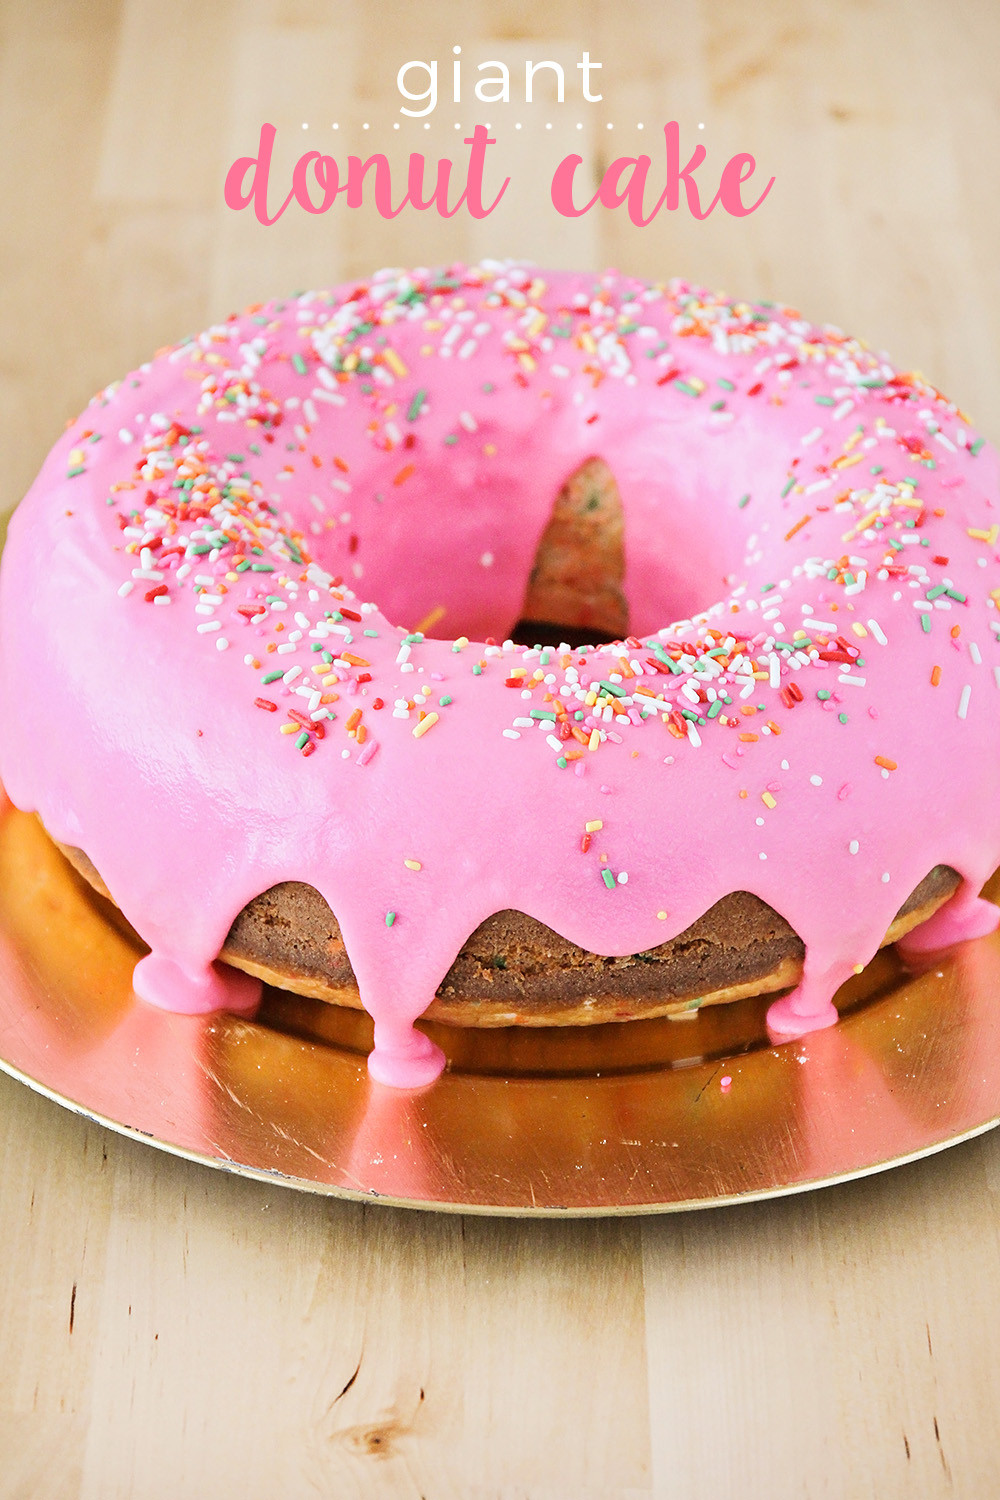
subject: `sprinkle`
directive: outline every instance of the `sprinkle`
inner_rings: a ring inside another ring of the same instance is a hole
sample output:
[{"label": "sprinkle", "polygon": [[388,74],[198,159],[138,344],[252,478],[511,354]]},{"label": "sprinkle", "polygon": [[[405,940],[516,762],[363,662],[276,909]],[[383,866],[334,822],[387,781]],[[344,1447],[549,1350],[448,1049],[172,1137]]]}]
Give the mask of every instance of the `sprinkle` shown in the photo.
[{"label": "sprinkle", "polygon": [[273,682],[283,678],[284,674],[281,670],[277,670],[266,673],[262,679],[263,685],[268,685]]},{"label": "sprinkle", "polygon": [[424,717],[414,728],[412,732],[414,738],[421,738],[439,719],[439,715],[435,712],[431,712]]},{"label": "sprinkle", "polygon": [[585,824],[585,832],[590,834],[603,829],[603,820],[598,819],[590,821]]},{"label": "sprinkle", "polygon": [[303,730],[296,740],[295,743],[297,749],[303,749],[309,742],[309,737],[308,732]]},{"label": "sprinkle", "polygon": [[784,540],[788,541],[812,519],[810,514],[806,514],[798,521],[797,521],[785,535]]},{"label": "sprinkle", "polygon": [[930,677],[931,686],[938,686],[941,680],[942,670],[939,665],[935,665],[932,669]]},{"label": "sprinkle", "polygon": [[419,871],[423,868],[421,862],[411,859],[404,859],[403,863],[406,868],[412,871]]},{"label": "sprinkle", "polygon": [[848,847],[849,851],[852,855],[856,855],[859,851],[860,845],[857,839],[850,840]]},{"label": "sprinkle", "polygon": [[407,412],[407,420],[412,422],[416,420],[426,400],[427,394],[426,389],[422,388],[415,392]]},{"label": "sprinkle", "polygon": [[959,704],[957,711],[957,716],[963,720],[967,717],[968,709],[971,696],[971,685],[965,684],[962,689]]},{"label": "sprinkle", "polygon": [[883,646],[888,645],[887,638],[878,623],[874,620],[870,619],[867,623],[868,628],[878,643]]},{"label": "sprinkle", "polygon": [[305,361],[299,352],[292,355],[292,363],[296,371],[299,375],[303,375],[307,374],[307,366]]},{"label": "sprinkle", "polygon": [[591,733],[588,742],[588,749],[593,752],[599,748],[600,742],[600,733],[598,729],[594,728]]},{"label": "sprinkle", "polygon": [[894,771],[897,767],[897,762],[877,754],[874,758],[874,763],[888,771]]},{"label": "sprinkle", "polygon": [[984,445],[986,439],[982,438],[977,438],[969,447],[970,455],[977,456]]},{"label": "sprinkle", "polygon": [[397,915],[395,911],[391,910],[386,912],[385,917],[385,924],[387,928],[391,928],[395,923]]},{"label": "sprinkle", "polygon": [[127,580],[118,588],[117,592],[119,597],[124,598],[128,596],[132,591],[134,587],[134,582],[131,580]]},{"label": "sprinkle", "polygon": [[254,701],[256,706],[261,709],[271,712],[277,711],[277,705],[272,701],[258,696]]},{"label": "sprinkle", "polygon": [[659,910],[656,914],[658,920],[666,920],[668,913],[663,910]]},{"label": "sprinkle", "polygon": [[602,869],[600,873],[605,886],[609,889],[614,889],[616,885],[616,881],[614,876],[610,870],[606,869]]},{"label": "sprinkle", "polygon": [[627,884],[628,880],[628,872],[623,870],[618,873],[617,878],[617,883],[621,885]]},{"label": "sprinkle", "polygon": [[723,1092],[728,1092],[732,1084],[732,1077],[729,1075],[724,1075],[720,1080],[720,1090]]},{"label": "sprinkle", "polygon": [[775,799],[770,792],[765,791],[765,792],[761,794],[761,801],[770,809],[775,808],[777,804]]}]

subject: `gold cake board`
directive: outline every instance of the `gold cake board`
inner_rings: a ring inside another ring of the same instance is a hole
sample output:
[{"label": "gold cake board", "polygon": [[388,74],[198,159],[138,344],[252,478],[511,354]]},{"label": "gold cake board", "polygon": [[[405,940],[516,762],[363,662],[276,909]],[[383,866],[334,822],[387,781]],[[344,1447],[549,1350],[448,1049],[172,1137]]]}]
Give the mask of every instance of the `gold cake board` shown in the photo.
[{"label": "gold cake board", "polygon": [[139,949],[109,908],[71,869],[34,818],[3,805],[0,815],[0,1068],[53,1100],[123,1134],[207,1165],[308,1191],[442,1211],[581,1216],[677,1211],[787,1194],[860,1176],[918,1158],[983,1132],[1000,1122],[1000,935],[960,945],[912,976],[889,949],[838,994],[839,1026],[774,1049],[764,1029],[765,998],[715,1008],[690,1021],[661,1020],[553,1031],[474,1033],[427,1027],[450,1055],[451,1067],[434,1086],[408,1094],[371,1083],[364,1063],[371,1027],[365,1016],[270,989],[254,1022],[225,1015],[190,1017],[163,1013],[134,999],[130,979]]}]

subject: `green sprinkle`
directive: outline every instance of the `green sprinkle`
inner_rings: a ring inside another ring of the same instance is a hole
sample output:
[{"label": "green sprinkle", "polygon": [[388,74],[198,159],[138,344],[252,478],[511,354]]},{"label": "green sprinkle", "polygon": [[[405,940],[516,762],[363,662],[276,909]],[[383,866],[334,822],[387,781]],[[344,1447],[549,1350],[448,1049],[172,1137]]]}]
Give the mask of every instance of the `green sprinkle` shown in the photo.
[{"label": "green sprinkle", "polygon": [[830,699],[831,695],[830,691],[825,689],[821,689],[817,691],[817,698],[821,701],[826,701]]},{"label": "green sprinkle", "polygon": [[85,465],[78,465],[71,468],[67,471],[67,477],[75,477],[85,472]]},{"label": "green sprinkle", "polygon": [[296,371],[299,375],[303,375],[307,374],[307,366],[305,361],[301,355],[297,352],[292,355],[292,363]]},{"label": "green sprinkle", "polygon": [[871,465],[869,472],[873,475],[877,475],[884,472],[884,466],[880,465]]},{"label": "green sprinkle", "polygon": [[410,644],[423,642],[425,636],[420,632],[410,633],[404,637],[404,644]]},{"label": "green sprinkle", "polygon": [[607,869],[602,869],[601,875],[605,885],[608,889],[614,889],[616,884],[615,878],[611,871]]},{"label": "green sprinkle", "polygon": [[886,382],[881,376],[867,376],[857,383],[862,387],[870,389],[880,388],[885,386]]},{"label": "green sprinkle", "polygon": [[722,704],[721,700],[717,699],[708,707],[707,716],[710,720],[714,718],[720,713],[722,708]]},{"label": "green sprinkle", "polygon": [[245,559],[236,565],[235,571],[242,573],[251,567],[249,560]]},{"label": "green sprinkle", "polygon": [[717,384],[722,388],[728,391],[733,391],[735,387],[734,383],[728,379],[723,377],[717,379]]},{"label": "green sprinkle", "polygon": [[280,669],[266,673],[262,679],[262,684],[267,685],[283,677],[284,673]]},{"label": "green sprinkle", "polygon": [[472,671],[474,675],[482,675],[482,667],[477,663],[472,666]]},{"label": "green sprinkle", "polygon": [[271,565],[258,563],[253,563],[251,566],[253,572],[270,574],[276,570]]},{"label": "green sprinkle", "polygon": [[984,445],[985,439],[981,437],[970,445],[969,450],[972,456],[977,456]]},{"label": "green sprinkle", "polygon": [[943,594],[949,593],[947,586],[943,584],[940,584],[935,586],[927,591],[926,598],[931,602]]},{"label": "green sprinkle", "polygon": [[556,762],[557,767],[563,769],[567,768],[568,763],[564,756],[559,756]]},{"label": "green sprinkle", "polygon": [[388,929],[392,927],[396,919],[396,912],[391,910],[386,912],[385,919],[385,924]]},{"label": "green sprinkle", "polygon": [[965,594],[952,588],[947,588],[945,591],[950,598],[958,602],[965,603],[967,597]]},{"label": "green sprinkle", "polygon": [[378,638],[378,633],[375,629],[367,628],[361,633],[365,636],[371,638]]},{"label": "green sprinkle", "polygon": [[554,722],[556,718],[556,714],[552,711],[537,709],[532,709],[529,713],[530,717],[537,720],[548,720]]},{"label": "green sprinkle", "polygon": [[725,406],[725,399],[719,399],[710,403],[710,410],[715,411],[722,410]]},{"label": "green sprinkle", "polygon": [[922,628],[925,633],[930,633],[931,629],[931,621],[929,613],[922,612],[920,616]]},{"label": "green sprinkle", "polygon": [[459,440],[457,434],[447,434],[443,440],[444,444],[448,446],[452,446],[457,444]]},{"label": "green sprinkle", "polygon": [[426,400],[427,393],[426,389],[422,388],[415,392],[407,412],[407,420],[412,421],[416,420]]},{"label": "green sprinkle", "polygon": [[606,693],[618,698],[622,698],[626,696],[625,689],[619,685],[610,682],[605,680],[600,680],[598,686]]},{"label": "green sprinkle", "polygon": [[309,735],[307,731],[303,730],[301,734],[296,738],[295,745],[297,749],[303,749],[309,741]]},{"label": "green sprinkle", "polygon": [[814,397],[814,403],[824,406],[832,406],[836,404],[835,398],[827,395],[818,395]]},{"label": "green sprinkle", "polygon": [[678,380],[674,382],[675,388],[692,397],[697,398],[701,393],[699,389],[685,381]]},{"label": "green sprinkle", "polygon": [[795,477],[790,474],[781,492],[781,497],[784,498],[789,494],[795,483]]},{"label": "green sprinkle", "polygon": [[748,493],[742,496],[738,502],[738,508],[743,509],[750,503],[751,495]]},{"label": "green sprinkle", "polygon": [[842,724],[848,724],[848,716],[845,712],[841,712],[838,716],[838,721]]},{"label": "green sprinkle", "polygon": [[453,701],[452,696],[446,694],[439,699],[439,706],[445,707],[451,705]]}]

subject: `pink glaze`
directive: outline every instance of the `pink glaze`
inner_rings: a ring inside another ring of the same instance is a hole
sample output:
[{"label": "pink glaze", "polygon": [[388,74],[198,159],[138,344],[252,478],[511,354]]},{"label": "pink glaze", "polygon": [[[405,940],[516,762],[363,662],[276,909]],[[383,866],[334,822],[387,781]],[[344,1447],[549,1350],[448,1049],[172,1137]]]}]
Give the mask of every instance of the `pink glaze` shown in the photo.
[{"label": "pink glaze", "polygon": [[[159,357],[98,397],[58,442],[11,525],[0,585],[0,774],[17,806],[38,811],[53,836],[85,850],[154,954],[138,968],[137,989],[157,1003],[190,1010],[221,999],[214,962],[236,913],[258,893],[285,879],[312,883],[335,911],[376,1035],[373,1076],[403,1087],[428,1081],[443,1059],[411,1031],[471,930],[497,909],[519,908],[590,951],[620,956],[668,941],[731,890],[751,890],[786,917],[807,947],[803,984],[770,1012],[783,1035],[829,1024],[835,988],[873,955],[899,906],[935,863],[950,864],[964,876],[956,931],[983,931],[974,898],[1000,858],[1000,738],[997,461],[950,402],[833,328],[813,328],[791,310],[735,304],[688,287],[488,263],[441,273],[400,273],[250,311]],[[626,509],[626,585],[633,635],[617,648],[539,653],[503,641],[519,614],[536,547],[562,481],[594,454],[612,466]],[[405,639],[435,609],[441,639]],[[585,824],[601,822],[583,853]]]}]

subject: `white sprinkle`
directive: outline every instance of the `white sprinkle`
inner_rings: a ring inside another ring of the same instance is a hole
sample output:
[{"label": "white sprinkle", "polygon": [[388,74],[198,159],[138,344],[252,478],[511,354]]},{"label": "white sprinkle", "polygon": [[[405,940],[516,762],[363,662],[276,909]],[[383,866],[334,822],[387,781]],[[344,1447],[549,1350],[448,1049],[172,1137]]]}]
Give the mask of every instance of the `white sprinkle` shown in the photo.
[{"label": "white sprinkle", "polygon": [[843,685],[848,685],[865,686],[866,682],[866,678],[862,676],[849,674],[845,674],[838,677],[838,682]]},{"label": "white sprinkle", "polygon": [[216,648],[221,651],[228,649],[229,643],[227,638],[221,636],[215,640]]},{"label": "white sprinkle", "polygon": [[480,564],[484,567],[491,567],[494,561],[494,555],[490,552],[484,552],[480,558]]},{"label": "white sprinkle", "polygon": [[802,622],[803,628],[811,630],[828,631],[834,631],[838,628],[834,623],[821,621],[811,618],[805,618]]},{"label": "white sprinkle", "polygon": [[216,620],[204,621],[196,626],[198,633],[205,633],[221,630],[221,622]]},{"label": "white sprinkle", "polygon": [[548,745],[558,754],[562,754],[564,749],[563,743],[559,741],[555,735],[550,734],[546,737]]},{"label": "white sprinkle", "polygon": [[852,855],[856,855],[859,851],[860,846],[858,839],[850,840],[849,846],[848,844],[849,851]]},{"label": "white sprinkle", "polygon": [[503,736],[512,739],[520,739],[520,732],[513,729],[504,729],[502,732]]},{"label": "white sprinkle", "polygon": [[879,644],[883,646],[887,645],[887,638],[878,623],[872,619],[868,619],[867,624],[869,630]]},{"label": "white sprinkle", "polygon": [[767,854],[762,851],[759,855],[759,859],[763,861],[767,859]]},{"label": "white sprinkle", "polygon": [[129,444],[133,442],[134,438],[133,433],[128,429],[124,427],[119,429],[118,437],[123,444]]},{"label": "white sprinkle", "polygon": [[282,679],[284,683],[288,684],[294,681],[302,673],[302,667],[298,665],[292,667],[284,673]]},{"label": "white sprinkle", "polygon": [[687,720],[687,735],[691,744],[696,747],[700,747],[702,741],[697,729],[692,721]]},{"label": "white sprinkle", "polygon": [[965,684],[962,689],[957,714],[960,719],[966,719],[971,695],[971,685]]},{"label": "white sprinkle", "polygon": [[890,875],[889,872],[884,872],[881,877],[882,883],[889,883],[890,879]]},{"label": "white sprinkle", "polygon": [[810,778],[810,783],[815,786],[822,786],[822,777],[818,775],[812,775]]},{"label": "white sprinkle", "polygon": [[997,687],[1000,688],[1000,666],[995,666],[993,670],[994,670],[994,677]]},{"label": "white sprinkle", "polygon": [[[133,590],[134,584],[131,580],[127,580],[121,585],[117,591],[119,597],[124,598]],[[995,669],[995,671],[1000,671],[1000,669]],[[1000,683],[1000,678],[997,682]]]},{"label": "white sprinkle", "polygon": [[769,686],[773,689],[777,689],[780,685],[780,660],[777,653],[769,653]]},{"label": "white sprinkle", "polygon": [[851,412],[854,408],[854,402],[850,399],[845,399],[833,410],[832,414],[833,420],[841,420]]},{"label": "white sprinkle", "polygon": [[617,883],[623,885],[628,883],[628,872],[623,870],[618,873],[617,878]]},{"label": "white sprinkle", "polygon": [[153,601],[155,605],[169,605],[171,602],[171,596],[168,594],[157,596]]},{"label": "white sprinkle", "polygon": [[800,442],[804,446],[810,445],[823,436],[823,429],[820,425],[804,434]]},{"label": "white sprinkle", "polygon": [[466,431],[473,432],[478,431],[478,425],[475,418],[470,411],[465,410],[458,413],[458,422]]},{"label": "white sprinkle", "polygon": [[975,642],[969,642],[969,651],[972,662],[976,665],[981,664],[982,659],[979,647]]}]

